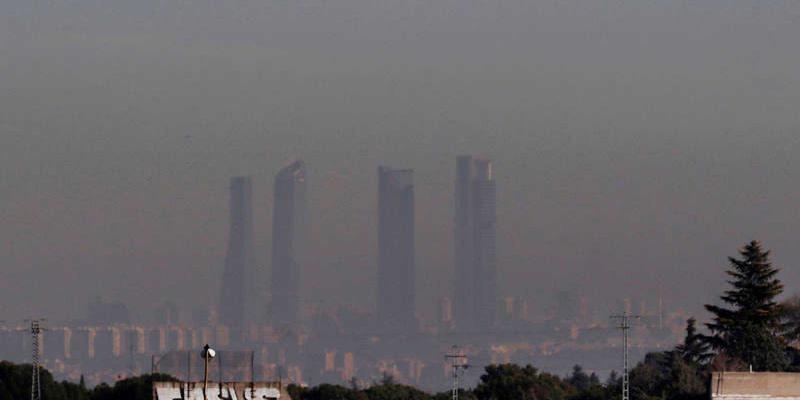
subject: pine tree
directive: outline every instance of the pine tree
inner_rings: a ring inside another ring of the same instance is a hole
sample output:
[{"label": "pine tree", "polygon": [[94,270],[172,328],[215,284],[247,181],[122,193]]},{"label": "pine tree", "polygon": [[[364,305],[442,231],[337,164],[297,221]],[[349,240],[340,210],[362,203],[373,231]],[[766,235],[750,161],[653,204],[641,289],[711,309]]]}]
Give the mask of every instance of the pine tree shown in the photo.
[{"label": "pine tree", "polygon": [[717,351],[738,359],[758,370],[782,370],[787,364],[784,340],[782,336],[781,309],[775,298],[783,292],[783,286],[776,276],[780,270],[772,266],[769,257],[770,252],[763,249],[759,241],[752,241],[739,251],[741,259],[729,257],[731,269],[725,272],[734,279],[729,281],[732,288],[724,292],[720,299],[730,307],[706,305],[705,309],[714,315],[713,322],[706,324],[712,334],[704,337],[704,341]]},{"label": "pine tree", "polygon": [[676,346],[675,353],[685,361],[689,363],[698,364],[702,364],[709,360],[711,356],[709,352],[709,346],[703,339],[703,335],[697,332],[696,323],[696,319],[692,317],[687,320],[686,333],[683,343]]}]

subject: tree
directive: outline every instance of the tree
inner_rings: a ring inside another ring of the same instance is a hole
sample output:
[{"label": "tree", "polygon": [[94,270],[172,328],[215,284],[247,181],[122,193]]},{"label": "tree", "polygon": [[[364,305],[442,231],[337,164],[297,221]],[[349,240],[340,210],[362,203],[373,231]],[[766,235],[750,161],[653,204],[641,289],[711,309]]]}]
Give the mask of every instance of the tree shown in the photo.
[{"label": "tree", "polygon": [[764,250],[758,241],[752,241],[739,250],[741,259],[729,257],[731,268],[726,272],[733,279],[728,282],[733,287],[725,292],[720,298],[728,307],[706,304],[705,309],[714,315],[712,322],[706,324],[712,334],[702,338],[713,349],[732,357],[740,359],[754,368],[763,371],[779,371],[784,369],[788,363],[782,331],[781,308],[774,299],[783,292],[783,286],[776,276],[780,270],[771,265],[768,250]]},{"label": "tree", "polygon": [[558,377],[547,373],[539,373],[537,369],[529,365],[523,367],[512,364],[503,364],[501,365],[491,365],[487,366],[474,393],[479,400],[503,400],[507,399],[524,400],[536,400],[545,399],[552,400],[565,399],[574,393],[574,388]]},{"label": "tree", "polygon": [[635,400],[653,399],[676,400],[683,400],[704,399],[708,397],[705,384],[707,380],[705,373],[699,369],[699,365],[685,361],[676,351],[648,353],[643,362],[638,363],[631,372],[631,398]]},{"label": "tree", "polygon": [[286,389],[289,396],[292,400],[300,400],[305,399],[305,394],[308,393],[308,388],[293,383],[288,385]]},{"label": "tree", "polygon": [[782,319],[786,339],[791,342],[797,343],[800,339],[800,297],[796,294],[785,301],[781,303]]},{"label": "tree", "polygon": [[364,390],[364,392],[369,400],[427,400],[431,397],[426,393],[420,390],[410,386],[390,382],[372,386]]},{"label": "tree", "polygon": [[151,398],[153,390],[153,382],[162,381],[177,381],[175,377],[165,374],[156,373],[127,378],[116,382],[113,387],[103,384],[96,386],[91,395],[91,400],[135,400]]},{"label": "tree", "polygon": [[592,374],[591,376],[586,373],[580,365],[574,365],[572,374],[566,379],[568,383],[580,391],[583,391],[594,385],[599,385],[599,381],[596,375]]},{"label": "tree", "polygon": [[312,388],[311,388],[300,398],[292,400],[362,400],[367,398],[359,391],[350,389],[340,385],[328,384],[321,384]]},{"label": "tree", "polygon": [[676,346],[675,353],[688,363],[699,364],[703,364],[707,362],[713,354],[709,354],[709,345],[703,340],[703,336],[697,332],[696,325],[696,321],[694,317],[687,319],[686,334],[683,343]]}]

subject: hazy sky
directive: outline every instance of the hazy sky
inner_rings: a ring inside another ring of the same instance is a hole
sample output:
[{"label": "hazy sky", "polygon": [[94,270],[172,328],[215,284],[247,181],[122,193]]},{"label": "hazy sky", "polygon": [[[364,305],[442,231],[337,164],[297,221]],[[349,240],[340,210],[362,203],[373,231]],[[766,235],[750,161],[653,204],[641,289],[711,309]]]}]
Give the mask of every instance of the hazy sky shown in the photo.
[{"label": "hazy sky", "polygon": [[588,295],[603,313],[623,295],[653,303],[661,276],[668,306],[696,309],[722,290],[726,257],[751,238],[761,238],[772,251],[788,291],[800,292],[798,231],[800,223],[800,3],[791,0],[6,0],[0,4],[0,319],[12,321],[33,315],[58,320],[84,316],[86,300],[96,295],[126,302],[139,318],[151,318],[151,307],[170,297],[183,307],[216,302],[227,236],[227,185],[231,175],[253,175],[258,262],[269,269],[272,179],[280,167],[296,156],[309,163],[315,263],[302,273],[305,299],[329,305],[374,305],[377,164],[410,167],[416,170],[419,313],[432,317],[438,297],[452,293],[451,236],[455,155],[481,153],[494,159],[498,193],[500,287],[503,294],[529,297],[533,311],[543,312],[558,289]]}]

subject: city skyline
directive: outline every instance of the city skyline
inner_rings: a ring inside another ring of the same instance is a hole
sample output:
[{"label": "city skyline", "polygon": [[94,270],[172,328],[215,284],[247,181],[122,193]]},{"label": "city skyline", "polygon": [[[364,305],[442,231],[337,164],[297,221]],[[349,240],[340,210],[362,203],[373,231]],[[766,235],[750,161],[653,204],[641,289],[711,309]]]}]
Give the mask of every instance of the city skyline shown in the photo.
[{"label": "city skyline", "polygon": [[[755,236],[773,245],[777,262],[788,266],[800,253],[791,240],[800,223],[797,213],[797,118],[794,93],[798,93],[795,11],[791,4],[736,0],[724,3],[555,1],[491,4],[426,3],[406,9],[394,1],[340,0],[339,6],[315,0],[288,4],[270,1],[169,3],[111,0],[98,4],[77,0],[73,8],[11,0],[0,5],[3,90],[0,111],[1,252],[6,263],[0,275],[3,320],[40,315],[63,319],[83,318],[87,299],[98,296],[127,303],[133,318],[146,320],[164,297],[173,297],[182,311],[217,303],[218,291],[198,292],[195,287],[218,287],[227,244],[227,183],[230,176],[253,175],[256,259],[265,273],[271,262],[272,179],[287,160],[300,155],[312,165],[314,187],[309,243],[315,250],[300,292],[319,307],[375,307],[375,165],[408,165],[416,169],[417,261],[426,274],[417,278],[417,314],[430,321],[441,296],[453,297],[453,159],[460,154],[488,154],[497,166],[499,290],[510,296],[528,298],[533,316],[545,313],[555,291],[579,292],[609,310],[620,293],[633,298],[654,298],[661,281],[667,303],[689,308],[708,301],[727,250]],[[787,267],[786,282],[800,283],[800,271]],[[40,288],[49,289],[18,306],[11,306]],[[685,288],[679,297],[669,292],[675,287]]]}]

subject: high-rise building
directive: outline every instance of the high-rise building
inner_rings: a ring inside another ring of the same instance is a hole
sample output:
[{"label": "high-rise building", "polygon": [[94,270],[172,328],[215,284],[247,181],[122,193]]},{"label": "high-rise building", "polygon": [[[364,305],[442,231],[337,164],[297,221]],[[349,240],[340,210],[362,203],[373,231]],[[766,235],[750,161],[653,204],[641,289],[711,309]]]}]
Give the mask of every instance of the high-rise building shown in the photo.
[{"label": "high-rise building", "polygon": [[413,169],[397,169],[381,166],[378,170],[379,185],[378,208],[378,276],[377,310],[378,318],[383,327],[407,331],[416,330],[417,326],[414,314],[415,308],[415,279],[414,200]]},{"label": "high-rise building", "polygon": [[301,161],[296,161],[280,170],[275,179],[274,193],[272,244],[271,313],[272,322],[278,324],[291,324],[297,322],[299,318],[299,277],[306,254],[307,226],[306,173],[305,164]]},{"label": "high-rise building", "polygon": [[457,157],[455,192],[454,256],[455,268],[455,317],[457,330],[461,332],[485,332],[494,326],[497,303],[495,242],[496,238],[496,186],[492,174],[492,165],[490,160],[469,155]]},{"label": "high-rise building", "polygon": [[230,327],[243,327],[247,318],[251,318],[257,315],[255,310],[248,310],[253,302],[255,279],[255,264],[252,213],[252,183],[250,177],[236,177],[231,179],[230,192],[230,228],[228,249],[225,261],[219,310],[219,322]]}]

